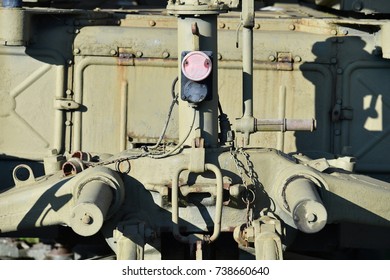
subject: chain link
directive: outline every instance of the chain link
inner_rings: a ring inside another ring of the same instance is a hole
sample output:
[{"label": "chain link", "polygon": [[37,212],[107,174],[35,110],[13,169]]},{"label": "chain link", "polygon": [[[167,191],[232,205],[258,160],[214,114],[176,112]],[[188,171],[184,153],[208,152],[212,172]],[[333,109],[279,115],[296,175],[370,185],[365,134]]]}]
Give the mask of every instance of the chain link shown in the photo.
[{"label": "chain link", "polygon": [[[246,204],[246,225],[247,227],[251,226],[253,218],[253,204],[256,198],[255,193],[253,189],[256,184],[256,179],[254,175],[254,167],[252,162],[250,161],[249,154],[245,152],[242,148],[234,149],[232,146],[230,153],[235,164],[237,170],[244,186],[246,190],[246,194],[242,201]],[[245,159],[246,167],[244,165],[238,158],[238,155],[242,155]],[[249,186],[245,178],[246,175],[250,181]]]}]

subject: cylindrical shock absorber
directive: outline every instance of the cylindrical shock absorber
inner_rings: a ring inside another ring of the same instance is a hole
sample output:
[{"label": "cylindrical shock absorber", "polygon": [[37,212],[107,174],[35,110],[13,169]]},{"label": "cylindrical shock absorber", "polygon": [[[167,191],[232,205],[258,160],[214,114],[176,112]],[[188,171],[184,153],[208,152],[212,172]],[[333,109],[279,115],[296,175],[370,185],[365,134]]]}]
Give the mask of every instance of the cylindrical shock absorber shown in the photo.
[{"label": "cylindrical shock absorber", "polygon": [[302,176],[293,176],[287,181],[282,190],[282,194],[284,207],[292,217],[295,224],[298,229],[306,233],[314,233],[319,231],[326,225],[327,219],[327,212],[324,206],[317,190],[318,188],[311,180]]},{"label": "cylindrical shock absorber", "polygon": [[227,12],[228,7],[224,4],[217,1],[204,1],[190,0],[185,2],[181,1],[169,0],[167,7],[167,12],[178,17],[178,45],[179,87],[181,91],[179,106],[179,141],[189,145],[196,136],[196,130],[192,130],[189,136],[188,131],[194,119],[194,114],[196,109],[195,128],[199,127],[200,131],[206,147],[218,146],[218,100],[217,85],[218,81],[217,76],[217,15],[222,12]]}]

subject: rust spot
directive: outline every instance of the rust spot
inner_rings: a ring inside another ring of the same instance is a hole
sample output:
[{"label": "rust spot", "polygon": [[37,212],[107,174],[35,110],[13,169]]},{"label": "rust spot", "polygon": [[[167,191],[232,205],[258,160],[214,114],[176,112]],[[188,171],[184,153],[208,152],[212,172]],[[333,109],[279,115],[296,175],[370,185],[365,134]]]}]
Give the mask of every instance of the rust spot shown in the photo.
[{"label": "rust spot", "polygon": [[229,183],[223,183],[223,189],[228,190],[230,190],[231,184]]}]

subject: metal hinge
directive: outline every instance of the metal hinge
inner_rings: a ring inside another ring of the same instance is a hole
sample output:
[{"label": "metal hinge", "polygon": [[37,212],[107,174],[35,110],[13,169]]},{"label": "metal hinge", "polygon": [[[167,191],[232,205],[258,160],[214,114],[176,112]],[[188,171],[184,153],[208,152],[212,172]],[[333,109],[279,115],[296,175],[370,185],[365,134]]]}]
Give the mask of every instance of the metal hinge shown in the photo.
[{"label": "metal hinge", "polygon": [[277,55],[277,70],[292,71],[293,69],[293,61],[292,54],[289,52],[278,52]]},{"label": "metal hinge", "polygon": [[70,99],[63,98],[59,98],[54,101],[54,108],[58,110],[75,110],[79,109],[81,105],[78,103]]},{"label": "metal hinge", "polygon": [[353,108],[348,106],[349,107],[343,107],[341,103],[337,103],[334,107],[332,111],[332,121],[335,122],[343,120],[352,120],[353,118]]}]

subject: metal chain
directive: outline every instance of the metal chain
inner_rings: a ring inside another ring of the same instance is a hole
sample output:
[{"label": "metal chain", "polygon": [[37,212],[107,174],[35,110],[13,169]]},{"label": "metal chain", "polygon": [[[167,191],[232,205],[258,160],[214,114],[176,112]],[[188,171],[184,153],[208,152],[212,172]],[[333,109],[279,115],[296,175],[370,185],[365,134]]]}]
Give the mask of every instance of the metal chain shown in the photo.
[{"label": "metal chain", "polygon": [[240,154],[241,154],[245,157],[246,161],[247,169],[247,174],[250,180],[251,180],[251,184],[254,186],[256,184],[256,180],[254,176],[254,167],[252,161],[250,161],[249,154],[246,152],[241,148],[239,150]]},{"label": "metal chain", "polygon": [[248,187],[246,181],[244,177],[244,173],[243,172],[244,168],[242,162],[239,161],[237,157],[237,149],[234,149],[233,146],[230,150],[230,153],[235,164],[237,170],[239,174],[243,184],[245,187],[246,188]]},{"label": "metal chain", "polygon": [[[250,161],[249,156],[242,148],[236,149],[232,147],[230,151],[233,160],[235,164],[237,170],[241,178],[243,184],[246,189],[246,197],[242,199],[246,206],[246,225],[247,227],[251,226],[253,218],[253,203],[255,200],[255,194],[252,188],[255,186],[256,180],[254,176],[253,167],[254,169],[253,163]],[[241,154],[246,160],[247,169],[243,164],[240,160],[239,162],[237,155]],[[250,185],[248,185],[244,176],[244,172],[250,180]]]}]

